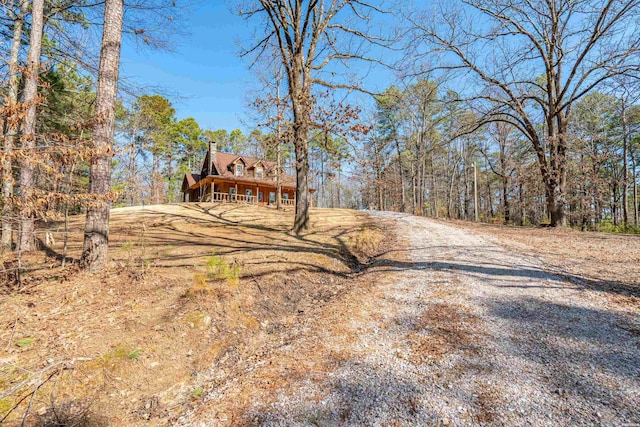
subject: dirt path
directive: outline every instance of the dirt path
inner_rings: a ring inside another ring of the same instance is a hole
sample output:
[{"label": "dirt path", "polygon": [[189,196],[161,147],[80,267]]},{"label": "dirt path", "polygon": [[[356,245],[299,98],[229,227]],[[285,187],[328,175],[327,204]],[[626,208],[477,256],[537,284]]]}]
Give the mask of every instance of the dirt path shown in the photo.
[{"label": "dirt path", "polygon": [[361,285],[317,317],[282,335],[267,352],[239,361],[243,371],[228,376],[223,365],[214,368],[220,371],[219,381],[199,407],[179,420],[178,425],[364,425],[387,426],[424,425],[612,425],[640,425],[640,321],[633,312],[611,302],[607,295],[577,287],[545,271],[541,261],[509,253],[497,245],[460,229],[427,219],[398,214],[376,213],[378,219],[395,225],[400,240],[406,241],[408,249],[389,255],[361,279]]}]

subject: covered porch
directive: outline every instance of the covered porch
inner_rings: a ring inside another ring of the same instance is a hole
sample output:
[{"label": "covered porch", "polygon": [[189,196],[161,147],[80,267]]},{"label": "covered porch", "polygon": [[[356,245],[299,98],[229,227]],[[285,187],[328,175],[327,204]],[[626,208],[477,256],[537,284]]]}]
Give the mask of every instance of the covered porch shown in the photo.
[{"label": "covered porch", "polygon": [[[183,202],[209,202],[232,203],[244,203],[262,205],[276,205],[276,186],[257,182],[255,183],[214,176],[209,176],[194,184],[186,191],[183,194]],[[287,186],[281,186],[281,202],[283,206],[295,206],[295,189]]]}]

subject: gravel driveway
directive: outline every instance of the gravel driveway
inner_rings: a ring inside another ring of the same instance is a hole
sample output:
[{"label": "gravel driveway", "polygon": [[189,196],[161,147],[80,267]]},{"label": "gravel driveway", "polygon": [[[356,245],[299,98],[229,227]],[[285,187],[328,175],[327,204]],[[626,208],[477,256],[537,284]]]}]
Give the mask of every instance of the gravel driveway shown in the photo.
[{"label": "gravel driveway", "polygon": [[[397,258],[378,264],[370,277],[385,278],[333,308],[318,321],[312,321],[265,359],[248,362],[245,377],[223,382],[194,413],[180,420],[182,424],[222,425],[237,424],[272,425],[366,425],[370,426],[479,425],[534,426],[577,425],[640,426],[640,320],[629,311],[612,303],[607,294],[580,288],[548,272],[540,261],[507,252],[496,244],[441,222],[402,214],[372,213],[376,219],[392,224],[409,248]],[[231,418],[222,410],[224,402],[244,395],[246,409],[241,418]],[[277,383],[275,375],[287,381]]]}]

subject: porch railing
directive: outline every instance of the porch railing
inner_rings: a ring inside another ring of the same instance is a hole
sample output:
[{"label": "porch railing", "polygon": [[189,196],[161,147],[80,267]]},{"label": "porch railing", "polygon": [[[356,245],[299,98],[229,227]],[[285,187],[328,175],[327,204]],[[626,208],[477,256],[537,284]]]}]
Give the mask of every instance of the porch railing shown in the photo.
[{"label": "porch railing", "polygon": [[[234,202],[239,203],[243,203],[258,204],[258,196],[251,196],[239,194],[233,194],[218,192],[214,192],[210,197],[206,197],[205,200],[209,200],[213,202],[219,202],[230,203]],[[295,206],[295,199],[281,199],[282,205],[287,206]],[[275,204],[275,200],[274,202],[270,204]]]},{"label": "porch railing", "polygon": [[258,200],[257,196],[252,196],[237,194],[239,195],[229,195],[232,201],[248,203],[257,204]]},{"label": "porch railing", "polygon": [[228,202],[230,201],[229,197],[230,195],[228,193],[214,192],[211,197],[211,201],[216,202]]}]

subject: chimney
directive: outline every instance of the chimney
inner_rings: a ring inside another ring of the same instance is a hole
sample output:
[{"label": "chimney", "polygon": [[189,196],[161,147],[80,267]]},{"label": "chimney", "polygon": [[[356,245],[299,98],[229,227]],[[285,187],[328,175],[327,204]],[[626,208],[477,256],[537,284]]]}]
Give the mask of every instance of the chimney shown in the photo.
[{"label": "chimney", "polygon": [[214,141],[209,141],[209,155],[208,174],[212,176],[213,166],[215,164],[217,149],[217,143]]}]

